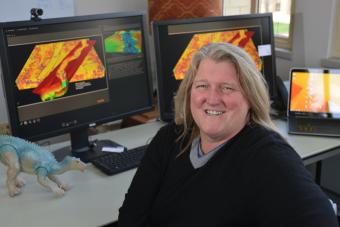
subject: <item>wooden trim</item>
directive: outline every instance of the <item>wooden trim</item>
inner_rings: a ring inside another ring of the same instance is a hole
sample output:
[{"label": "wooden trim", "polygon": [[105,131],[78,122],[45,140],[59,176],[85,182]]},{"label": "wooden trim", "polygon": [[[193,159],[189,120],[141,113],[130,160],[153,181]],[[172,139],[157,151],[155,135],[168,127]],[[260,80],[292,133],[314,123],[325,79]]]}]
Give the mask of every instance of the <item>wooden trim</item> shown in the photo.
[{"label": "wooden trim", "polygon": [[250,10],[251,8],[251,13],[257,13],[259,9],[259,0],[249,0],[251,1],[251,5]]},{"label": "wooden trim", "polygon": [[331,54],[330,54],[332,58],[340,58],[340,41],[339,43],[340,35],[340,0],[337,0],[336,3],[335,19],[333,27],[332,41],[331,48],[332,46]]}]

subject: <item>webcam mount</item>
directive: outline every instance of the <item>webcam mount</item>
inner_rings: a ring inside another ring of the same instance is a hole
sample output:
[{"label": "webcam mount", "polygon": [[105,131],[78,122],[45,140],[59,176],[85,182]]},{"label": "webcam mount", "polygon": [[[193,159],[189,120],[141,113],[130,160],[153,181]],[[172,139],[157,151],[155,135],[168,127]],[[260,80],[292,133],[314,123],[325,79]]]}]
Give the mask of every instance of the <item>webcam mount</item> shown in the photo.
[{"label": "webcam mount", "polygon": [[41,19],[40,15],[41,17],[43,14],[43,9],[39,8],[32,8],[30,11],[31,16],[31,20],[36,21],[40,21]]}]

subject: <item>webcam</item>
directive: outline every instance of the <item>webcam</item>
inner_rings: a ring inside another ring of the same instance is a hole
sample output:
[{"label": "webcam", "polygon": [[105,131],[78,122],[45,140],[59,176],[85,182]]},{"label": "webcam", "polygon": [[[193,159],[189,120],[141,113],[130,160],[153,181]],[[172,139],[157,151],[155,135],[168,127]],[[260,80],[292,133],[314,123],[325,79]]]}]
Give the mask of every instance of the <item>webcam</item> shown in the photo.
[{"label": "webcam", "polygon": [[42,19],[39,17],[43,15],[43,9],[39,8],[32,8],[30,12],[31,14],[31,20],[38,21]]}]

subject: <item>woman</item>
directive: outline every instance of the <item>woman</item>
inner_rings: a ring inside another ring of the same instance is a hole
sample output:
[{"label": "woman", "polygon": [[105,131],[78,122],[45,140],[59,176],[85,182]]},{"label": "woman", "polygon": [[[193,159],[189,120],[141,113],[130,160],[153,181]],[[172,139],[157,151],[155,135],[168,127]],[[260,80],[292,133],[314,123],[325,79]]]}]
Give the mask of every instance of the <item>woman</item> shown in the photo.
[{"label": "woman", "polygon": [[172,227],[187,226],[291,226],[337,226],[336,217],[328,199],[314,182],[297,154],[275,130],[269,115],[270,105],[265,82],[249,55],[240,48],[230,44],[216,43],[205,46],[195,54],[187,74],[180,86],[175,99],[175,121],[162,128],[152,140],[131,184],[120,212],[118,226],[167,226]]}]

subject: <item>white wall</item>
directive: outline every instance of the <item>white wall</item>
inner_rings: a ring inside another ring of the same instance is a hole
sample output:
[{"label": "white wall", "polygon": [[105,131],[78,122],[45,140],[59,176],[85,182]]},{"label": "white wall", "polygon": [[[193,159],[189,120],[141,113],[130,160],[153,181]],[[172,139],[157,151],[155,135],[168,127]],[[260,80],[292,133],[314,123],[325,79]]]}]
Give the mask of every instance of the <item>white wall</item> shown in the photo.
[{"label": "white wall", "polygon": [[295,11],[296,11],[293,41],[293,48],[290,59],[277,58],[277,74],[284,79],[288,79],[289,71],[291,67],[321,67],[321,60],[330,56],[330,52],[331,34],[335,12],[335,5],[337,0],[296,0]]},{"label": "white wall", "polygon": [[75,2],[75,15],[84,15],[88,14],[107,13],[112,12],[131,11],[142,10],[147,11],[148,1],[146,0],[93,0],[74,0]]}]

